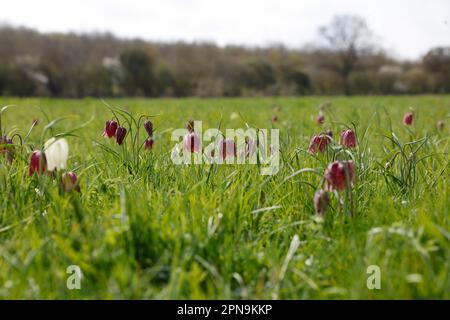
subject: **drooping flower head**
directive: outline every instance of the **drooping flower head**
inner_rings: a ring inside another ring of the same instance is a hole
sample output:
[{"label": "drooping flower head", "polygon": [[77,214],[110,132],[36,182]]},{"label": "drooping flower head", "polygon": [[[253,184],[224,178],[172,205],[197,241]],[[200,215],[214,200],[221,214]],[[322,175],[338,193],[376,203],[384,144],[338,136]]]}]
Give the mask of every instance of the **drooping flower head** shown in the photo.
[{"label": "drooping flower head", "polygon": [[324,190],[317,190],[315,194],[313,200],[315,210],[316,214],[321,215],[323,215],[327,209],[329,205],[330,200],[329,199],[328,193]]},{"label": "drooping flower head", "polygon": [[408,125],[408,126],[412,124],[413,120],[413,113],[411,112],[409,112],[405,114],[403,118],[403,123],[404,125]]},{"label": "drooping flower head", "polygon": [[343,130],[341,134],[341,144],[346,147],[349,148],[355,148],[357,145],[357,141],[356,136],[354,131],[350,129],[345,129],[347,130]]},{"label": "drooping flower head", "polygon": [[124,127],[118,127],[116,133],[116,142],[118,145],[122,145],[123,142],[126,135],[127,131]]},{"label": "drooping flower head", "polygon": [[107,120],[109,121],[106,121],[104,130],[103,135],[104,137],[111,138],[115,136],[118,127],[118,123],[116,121],[112,120]]},{"label": "drooping flower head", "polygon": [[69,147],[67,141],[63,138],[57,139],[53,137],[45,142],[44,146],[44,150],[45,156],[47,163],[47,171],[53,171],[57,169],[61,170],[66,168],[69,154]]},{"label": "drooping flower head", "polygon": [[145,140],[144,145],[144,149],[147,150],[152,150],[153,148],[154,141],[152,137],[149,137]]},{"label": "drooping flower head", "polygon": [[272,123],[276,123],[278,120],[278,116],[274,115],[273,115],[271,119]]},{"label": "drooping flower head", "polygon": [[224,160],[229,158],[232,157],[236,157],[236,147],[234,141],[230,139],[224,139],[220,141],[218,146],[219,152],[220,157]]},{"label": "drooping flower head", "polygon": [[183,139],[183,146],[185,150],[191,153],[196,153],[200,152],[201,147],[200,142],[201,144],[200,139],[198,135],[194,132],[193,131],[186,134]]},{"label": "drooping flower head", "polygon": [[327,188],[329,191],[338,190],[344,190],[348,187],[352,187],[356,181],[355,166],[354,161],[349,160],[347,161],[336,161],[328,165],[325,171],[324,177],[325,177]]},{"label": "drooping flower head", "polygon": [[153,137],[153,123],[151,121],[147,120],[144,123],[144,127],[146,131],[147,132],[149,137]]},{"label": "drooping flower head", "polygon": [[39,174],[43,174],[46,170],[46,166],[47,166],[45,155],[42,151],[38,150],[35,150],[31,155],[29,166],[28,175],[31,176],[35,173]]},{"label": "drooping flower head", "polygon": [[319,152],[323,153],[326,149],[326,148],[331,141],[330,137],[324,134],[320,134],[318,135],[314,135],[311,139],[309,147],[309,153],[312,154]]},{"label": "drooping flower head", "polygon": [[71,172],[64,173],[61,177],[61,189],[66,193],[70,192],[74,190],[78,192],[81,192],[77,176],[74,172],[70,171]]},{"label": "drooping flower head", "polygon": [[437,128],[440,132],[441,131],[444,129],[445,125],[443,121],[441,120],[440,121],[439,120],[437,124]]}]

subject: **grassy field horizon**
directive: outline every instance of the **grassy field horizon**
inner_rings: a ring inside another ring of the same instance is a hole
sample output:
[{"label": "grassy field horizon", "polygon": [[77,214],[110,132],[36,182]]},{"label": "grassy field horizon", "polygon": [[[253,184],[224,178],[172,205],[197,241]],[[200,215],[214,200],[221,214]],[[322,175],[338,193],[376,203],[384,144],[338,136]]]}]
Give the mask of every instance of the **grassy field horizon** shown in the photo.
[{"label": "grassy field horizon", "polygon": [[[5,299],[438,299],[450,299],[450,185],[449,181],[450,95],[425,95],[421,96],[362,96],[146,99],[103,99],[0,98],[0,107],[12,105],[1,114],[1,134],[11,138],[14,146],[14,159],[9,164],[5,152],[0,153],[0,298]],[[261,176],[259,165],[175,165],[170,157],[176,142],[170,140],[173,129],[184,128],[188,119],[201,120],[204,128],[235,129],[248,127],[279,130],[280,150],[280,170],[273,176]],[[324,173],[331,162],[354,160],[356,177],[353,187],[345,192],[329,192],[330,206],[324,215],[316,215],[313,200],[315,192],[325,188]],[[68,168],[52,174],[28,174],[31,152],[42,148],[50,137],[65,138],[69,146]],[[128,130],[123,145],[102,136],[106,121],[115,115]],[[148,135],[143,128],[137,133],[134,122],[142,115],[153,121],[154,143],[150,151],[141,147]],[[330,130],[333,137],[325,151],[312,154],[308,151],[312,136]],[[76,172],[81,192],[63,192],[58,179],[67,171]],[[81,289],[70,290],[67,285],[70,265],[78,265],[82,272]],[[342,148],[340,135],[343,129],[353,129],[357,138],[357,148]],[[380,269],[381,289],[368,289],[368,267],[374,265]],[[408,111],[414,115],[413,124],[405,125],[402,119]],[[324,115],[324,124],[318,124],[316,120],[319,113]],[[29,132],[34,119],[38,124]]]}]

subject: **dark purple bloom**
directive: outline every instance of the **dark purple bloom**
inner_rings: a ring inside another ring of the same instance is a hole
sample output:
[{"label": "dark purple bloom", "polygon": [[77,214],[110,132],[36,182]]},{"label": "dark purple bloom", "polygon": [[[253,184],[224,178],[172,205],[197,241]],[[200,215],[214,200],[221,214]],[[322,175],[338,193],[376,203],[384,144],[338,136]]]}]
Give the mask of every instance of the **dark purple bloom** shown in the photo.
[{"label": "dark purple bloom", "polygon": [[104,136],[110,138],[114,137],[116,135],[116,131],[118,127],[118,123],[116,121],[112,120],[107,120],[109,121],[106,121],[104,130],[103,135]]},{"label": "dark purple bloom", "polygon": [[150,137],[146,139],[144,145],[145,150],[152,150],[154,142],[154,141],[152,137]]},{"label": "dark purple bloom", "polygon": [[124,127],[118,127],[116,133],[116,141],[118,145],[122,145],[123,142],[126,135],[127,131]]},{"label": "dark purple bloom", "polygon": [[147,120],[144,123],[144,127],[146,131],[147,132],[149,137],[153,137],[153,123],[151,121]]}]

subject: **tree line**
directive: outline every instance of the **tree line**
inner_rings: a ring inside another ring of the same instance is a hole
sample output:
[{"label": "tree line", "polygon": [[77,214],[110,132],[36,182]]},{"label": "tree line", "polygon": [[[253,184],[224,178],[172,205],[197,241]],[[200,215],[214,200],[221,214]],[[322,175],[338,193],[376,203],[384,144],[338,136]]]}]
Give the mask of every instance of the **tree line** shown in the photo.
[{"label": "tree line", "polygon": [[399,61],[389,56],[371,40],[371,32],[362,18],[351,16],[337,16],[329,25],[319,28],[319,42],[301,49],[289,49],[282,45],[259,48],[236,46],[220,47],[212,43],[166,43],[120,39],[111,34],[80,34],[40,33],[31,29],[6,26],[0,27],[0,96],[93,97],[119,97],[123,96],[168,97],[198,96],[203,97],[276,95],[387,94],[450,93],[450,47],[433,48],[423,57],[416,61]]}]

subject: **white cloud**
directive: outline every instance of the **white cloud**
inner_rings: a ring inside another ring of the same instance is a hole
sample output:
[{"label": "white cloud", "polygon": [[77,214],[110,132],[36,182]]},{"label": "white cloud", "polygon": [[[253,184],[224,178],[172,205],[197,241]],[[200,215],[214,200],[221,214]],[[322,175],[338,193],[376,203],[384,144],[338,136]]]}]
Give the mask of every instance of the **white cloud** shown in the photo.
[{"label": "white cloud", "polygon": [[425,53],[430,47],[440,45],[450,45],[450,0],[425,1],[421,0],[231,0],[167,0],[163,1],[113,0],[87,0],[69,1],[45,0],[35,1],[15,0],[4,2],[1,7],[0,20],[16,25],[23,25],[36,28],[41,31],[75,31],[79,32],[98,31],[110,31],[122,37],[141,37],[146,39],[167,41],[178,40],[208,40],[223,44],[263,45],[279,41],[289,46],[298,47],[315,39],[317,27],[328,23],[335,14],[357,14],[364,17],[380,39],[383,46],[401,58],[416,58]]}]

